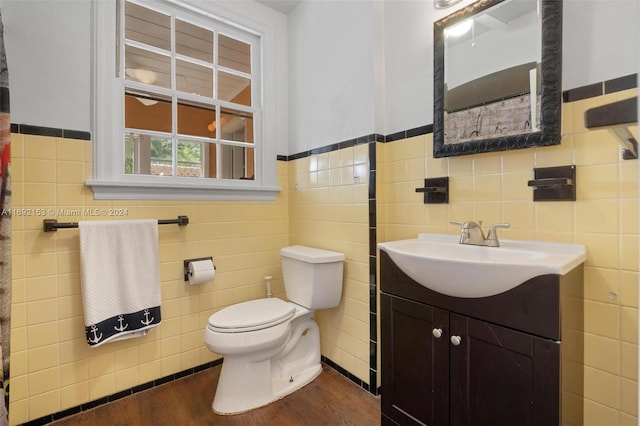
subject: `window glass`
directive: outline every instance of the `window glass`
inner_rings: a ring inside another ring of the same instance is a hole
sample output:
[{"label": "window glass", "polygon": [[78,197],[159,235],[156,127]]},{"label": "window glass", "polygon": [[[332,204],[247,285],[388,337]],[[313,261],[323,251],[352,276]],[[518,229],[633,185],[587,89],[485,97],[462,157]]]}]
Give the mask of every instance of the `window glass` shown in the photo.
[{"label": "window glass", "polygon": [[131,132],[125,133],[125,173],[130,174],[169,176],[173,176],[173,144],[170,138],[166,138]]},{"label": "window glass", "polygon": [[242,105],[251,106],[251,79],[221,71],[218,72],[219,86],[219,98],[224,101],[227,101]]},{"label": "window glass", "polygon": [[231,37],[219,33],[218,38],[218,65],[246,73],[251,73],[251,45]]},{"label": "window glass", "polygon": [[156,94],[128,92],[125,96],[125,128],[171,133],[172,121],[172,106],[170,98],[162,97]]},{"label": "window glass", "polygon": [[251,148],[236,146],[223,145],[221,151],[221,178],[226,179],[233,179],[254,180],[254,150]]},{"label": "window glass", "polygon": [[[214,144],[203,143],[185,140],[179,140],[178,145],[177,158],[178,164],[177,171],[177,175],[182,177],[215,178],[215,152],[216,148]],[[210,151],[214,153],[212,164],[210,160]]]},{"label": "window glass", "polygon": [[[267,17],[264,23],[253,12],[232,3],[223,7],[214,2],[188,5],[182,1],[131,0],[95,1],[93,18],[95,95],[93,99],[96,121],[92,129],[95,133],[94,176],[86,181],[93,189],[95,199],[165,199],[274,199],[278,191],[276,163],[276,137],[282,130],[275,119],[264,120],[262,107],[266,103],[271,109],[282,96],[276,89],[281,82],[271,77],[266,85],[262,81],[263,73],[277,73],[283,66],[274,59],[285,44],[274,35],[273,25],[281,21]],[[241,180],[254,180],[245,184]]]},{"label": "window glass", "polygon": [[187,93],[199,95],[207,97],[213,97],[213,69],[211,68],[180,60],[176,60],[176,86],[177,90]]},{"label": "window glass", "polygon": [[125,38],[131,40],[169,51],[171,50],[171,21],[170,16],[166,15],[130,2],[125,2],[125,12],[126,16],[125,25]]},{"label": "window glass", "polygon": [[[128,132],[125,136],[125,174],[131,174],[165,176],[174,176],[173,144],[170,138],[163,138],[156,135],[150,135],[132,132]],[[177,159],[175,176],[181,177],[204,178],[216,178],[216,145],[186,140],[180,140],[177,145]]]},{"label": "window glass", "polygon": [[214,35],[213,31],[176,19],[175,23],[176,27],[176,53],[204,61],[208,63],[213,63],[213,45]]},{"label": "window glass", "polygon": [[182,102],[178,103],[177,132],[181,135],[200,136],[214,139],[217,137],[216,114],[215,107],[210,105]]},{"label": "window glass", "polygon": [[251,113],[226,108],[222,108],[220,121],[221,123],[221,138],[230,141],[254,143],[253,132],[253,117]]},{"label": "window glass", "polygon": [[165,88],[171,88],[171,58],[168,56],[126,45],[125,48],[125,78],[128,80]]},{"label": "window glass", "polygon": [[[252,70],[251,45],[239,39],[155,11],[126,1],[124,50],[125,56],[125,136],[126,156],[125,173],[225,179],[245,179],[254,177],[254,148],[229,143],[243,143],[254,144],[254,114],[252,96]],[[206,137],[206,141],[189,139]],[[220,102],[226,102],[225,108],[221,107]],[[176,42],[171,45],[172,36]],[[218,46],[214,48],[216,38]],[[239,105],[234,108],[227,105]]]}]

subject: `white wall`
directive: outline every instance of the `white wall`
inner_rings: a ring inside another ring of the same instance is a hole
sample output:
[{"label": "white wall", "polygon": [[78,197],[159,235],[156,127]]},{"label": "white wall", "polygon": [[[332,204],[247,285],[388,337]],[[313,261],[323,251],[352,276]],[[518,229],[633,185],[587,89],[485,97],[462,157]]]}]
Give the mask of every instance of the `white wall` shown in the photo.
[{"label": "white wall", "polygon": [[[466,0],[447,10],[435,10],[432,1],[396,0],[372,1],[340,0],[302,1],[288,16],[289,60],[281,51],[278,61],[289,61],[288,78],[285,71],[278,76],[285,80],[284,97],[278,104],[279,112],[290,111],[279,121],[278,154],[291,154],[372,133],[388,134],[433,123],[433,22],[472,2]],[[0,0],[4,24],[11,93],[12,122],[85,131],[90,130],[90,0]],[[639,4],[638,0],[565,0],[564,14],[563,69],[563,90],[638,72]],[[280,24],[286,33],[287,17],[256,4],[252,9],[256,17],[280,15]]]},{"label": "white wall", "polygon": [[5,44],[9,74],[11,119],[13,123],[86,131],[90,131],[90,83],[91,7],[89,1],[1,0],[0,5],[4,26]]},{"label": "white wall", "polygon": [[[10,83],[11,123],[86,131],[91,131],[91,27],[92,21],[90,0],[0,0],[0,9],[2,13]],[[287,31],[287,17],[282,14],[252,1],[217,0],[215,4],[201,0],[190,0],[193,4],[213,12],[220,11],[241,16],[246,23],[257,22],[272,29],[270,36],[275,37],[281,48],[270,52],[279,69],[269,76],[278,87],[275,112],[278,154],[286,154],[288,148],[287,137],[287,53],[286,49]]]},{"label": "white wall", "polygon": [[291,154],[373,133],[375,128],[374,54],[374,29],[374,2],[364,1],[330,1],[306,1],[301,3],[288,15],[289,33],[289,112],[289,153]]},{"label": "white wall", "polygon": [[[434,9],[432,1],[385,0],[385,90],[386,108],[384,133],[388,134],[433,123],[433,22],[473,2],[466,0],[444,11]],[[640,3],[636,0],[564,0],[563,27],[563,90],[574,88],[638,72],[638,51],[639,33],[638,10]]]},{"label": "white wall", "polygon": [[565,90],[638,72],[639,55],[637,46],[640,42],[639,17],[640,2],[636,0],[564,0],[563,39],[563,89]]},{"label": "white wall", "polygon": [[473,2],[473,0],[465,0],[446,10],[435,9],[432,1],[386,0],[384,10],[385,98],[385,125],[382,133],[389,134],[433,123],[433,22],[446,16],[452,12]]}]

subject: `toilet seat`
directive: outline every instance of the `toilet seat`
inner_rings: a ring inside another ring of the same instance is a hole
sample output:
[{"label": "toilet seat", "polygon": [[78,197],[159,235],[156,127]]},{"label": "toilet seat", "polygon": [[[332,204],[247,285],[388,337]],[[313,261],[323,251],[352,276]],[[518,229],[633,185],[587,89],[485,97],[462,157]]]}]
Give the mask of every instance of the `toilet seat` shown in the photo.
[{"label": "toilet seat", "polygon": [[268,328],[289,320],[295,314],[295,306],[280,299],[276,298],[262,298],[248,301],[229,306],[215,313],[209,317],[208,324],[208,330],[224,333],[239,333],[253,331]]}]

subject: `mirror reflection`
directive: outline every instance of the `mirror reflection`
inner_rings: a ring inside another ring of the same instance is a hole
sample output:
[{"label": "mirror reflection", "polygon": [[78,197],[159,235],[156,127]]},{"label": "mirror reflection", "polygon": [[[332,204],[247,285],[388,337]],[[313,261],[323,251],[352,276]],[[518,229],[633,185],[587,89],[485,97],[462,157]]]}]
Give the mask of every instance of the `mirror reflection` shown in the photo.
[{"label": "mirror reflection", "polygon": [[434,87],[434,156],[438,157],[559,143],[560,93],[561,1],[553,0],[480,0],[434,23],[434,54],[435,58]]},{"label": "mirror reflection", "polygon": [[541,44],[541,30],[540,13],[537,0],[511,0],[498,4],[463,21],[444,28],[445,92],[445,143],[457,143],[485,138],[494,134],[509,135],[534,131],[539,128],[539,111]]}]

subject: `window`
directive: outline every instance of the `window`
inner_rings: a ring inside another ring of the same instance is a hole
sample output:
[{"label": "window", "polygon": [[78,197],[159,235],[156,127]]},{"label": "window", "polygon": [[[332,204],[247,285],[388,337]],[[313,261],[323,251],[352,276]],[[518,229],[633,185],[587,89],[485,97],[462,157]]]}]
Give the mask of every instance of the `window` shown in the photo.
[{"label": "window", "polygon": [[93,4],[96,41],[94,103],[94,178],[88,182],[98,199],[274,199],[277,192],[275,141],[273,127],[264,118],[265,98],[274,96],[275,88],[263,84],[265,32],[253,30],[178,0],[146,2],[142,0],[109,2],[97,0]]}]

